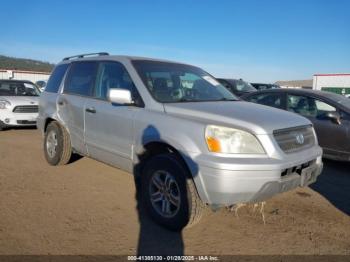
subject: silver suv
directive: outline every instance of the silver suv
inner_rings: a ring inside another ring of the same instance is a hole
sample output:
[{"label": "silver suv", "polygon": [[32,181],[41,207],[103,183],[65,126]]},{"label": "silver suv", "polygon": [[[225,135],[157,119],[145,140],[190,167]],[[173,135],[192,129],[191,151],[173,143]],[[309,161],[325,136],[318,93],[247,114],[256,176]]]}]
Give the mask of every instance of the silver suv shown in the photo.
[{"label": "silver suv", "polygon": [[106,53],[98,53],[65,58],[56,66],[40,99],[37,125],[44,135],[44,150],[47,161],[52,165],[61,165],[69,163],[73,153],[89,157],[114,166],[134,174],[140,182],[140,194],[149,213],[156,222],[172,230],[179,230],[198,221],[206,204],[215,208],[239,203],[260,201],[282,192],[313,183],[322,170],[321,149],[318,145],[312,124],[305,118],[291,113],[269,107],[241,101],[227,90],[209,74],[201,69],[190,65],[155,59],[124,56],[111,56]]}]

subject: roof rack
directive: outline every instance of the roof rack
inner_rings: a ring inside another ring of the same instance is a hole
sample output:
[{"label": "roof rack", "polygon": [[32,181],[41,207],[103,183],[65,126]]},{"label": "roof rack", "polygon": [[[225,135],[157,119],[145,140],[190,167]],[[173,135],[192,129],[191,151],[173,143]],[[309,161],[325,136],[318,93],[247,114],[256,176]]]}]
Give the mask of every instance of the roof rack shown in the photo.
[{"label": "roof rack", "polygon": [[97,53],[90,53],[77,55],[63,58],[63,61],[70,60],[74,58],[83,58],[89,56],[97,55],[98,56],[106,56],[110,54],[106,52],[99,52]]}]

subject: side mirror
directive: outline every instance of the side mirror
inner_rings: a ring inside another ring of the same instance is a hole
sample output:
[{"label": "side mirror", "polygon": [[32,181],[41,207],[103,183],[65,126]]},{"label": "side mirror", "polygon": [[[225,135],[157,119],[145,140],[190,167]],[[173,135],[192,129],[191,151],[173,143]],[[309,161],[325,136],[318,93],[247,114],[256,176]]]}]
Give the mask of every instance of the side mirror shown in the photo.
[{"label": "side mirror", "polygon": [[339,125],[341,124],[341,118],[339,113],[337,112],[328,112],[327,114],[326,112],[326,117],[332,121],[333,122]]},{"label": "side mirror", "polygon": [[125,89],[113,88],[111,89],[109,89],[108,92],[107,96],[108,100],[112,103],[121,104],[133,104],[132,96],[130,90]]}]

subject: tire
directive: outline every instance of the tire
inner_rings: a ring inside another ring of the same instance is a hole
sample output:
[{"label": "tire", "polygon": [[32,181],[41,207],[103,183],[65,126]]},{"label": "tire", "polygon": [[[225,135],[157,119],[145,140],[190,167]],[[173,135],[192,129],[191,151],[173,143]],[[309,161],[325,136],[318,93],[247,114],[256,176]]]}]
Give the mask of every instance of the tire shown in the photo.
[{"label": "tire", "polygon": [[[72,155],[72,150],[70,138],[69,134],[64,127],[62,127],[55,121],[50,123],[47,127],[45,134],[44,141],[44,151],[46,160],[49,164],[54,166],[59,165],[63,165],[68,164],[70,160]],[[55,146],[51,147],[50,148],[50,144],[53,145]]]},{"label": "tire", "polygon": [[[205,207],[198,194],[191,176],[182,162],[173,154],[163,154],[152,157],[146,164],[141,175],[141,193],[144,204],[148,212],[154,221],[172,231],[179,231],[186,227],[192,226],[198,222],[202,216],[203,211]],[[153,194],[154,201],[150,200]],[[162,180],[164,183],[160,183]],[[163,204],[167,202],[169,204]]]},{"label": "tire", "polygon": [[6,127],[6,126],[1,120],[0,122],[0,131],[3,131]]}]

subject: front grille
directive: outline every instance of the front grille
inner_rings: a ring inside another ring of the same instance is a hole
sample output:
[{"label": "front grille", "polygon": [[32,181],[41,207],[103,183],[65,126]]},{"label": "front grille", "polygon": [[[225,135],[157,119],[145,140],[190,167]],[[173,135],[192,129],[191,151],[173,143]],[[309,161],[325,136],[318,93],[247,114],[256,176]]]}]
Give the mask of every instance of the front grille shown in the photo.
[{"label": "front grille", "polygon": [[13,110],[14,113],[37,113],[38,111],[38,105],[24,105],[22,106],[16,106]]},{"label": "front grille", "polygon": [[315,145],[316,142],[312,126],[303,126],[301,127],[291,128],[287,129],[275,130],[273,133],[274,137],[278,144],[281,149],[286,153],[293,153],[298,152],[311,147]]},{"label": "front grille", "polygon": [[22,120],[17,120],[17,124],[22,124],[26,125],[24,124],[31,125],[35,125],[36,123],[36,121]]}]

